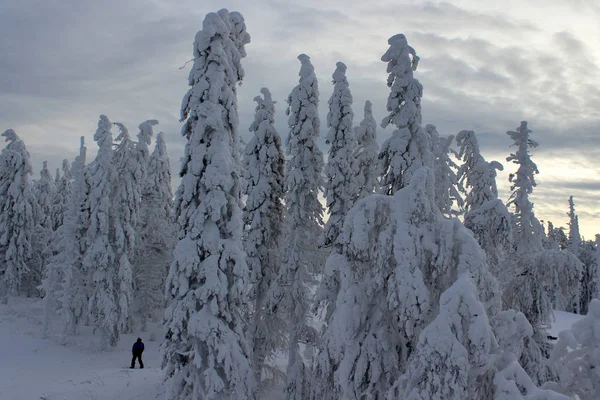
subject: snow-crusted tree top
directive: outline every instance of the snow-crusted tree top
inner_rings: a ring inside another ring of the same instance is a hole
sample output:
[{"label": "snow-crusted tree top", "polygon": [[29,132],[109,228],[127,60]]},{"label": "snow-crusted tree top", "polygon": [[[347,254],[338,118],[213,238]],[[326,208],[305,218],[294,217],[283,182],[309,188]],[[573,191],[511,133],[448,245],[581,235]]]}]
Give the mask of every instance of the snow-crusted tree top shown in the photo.
[{"label": "snow-crusted tree top", "polygon": [[[240,60],[246,56],[245,45],[250,43],[250,35],[246,32],[246,28],[243,16],[237,12],[230,12],[226,9],[222,9],[216,13],[210,13],[206,15],[203,24],[203,28],[196,35],[194,45],[194,65],[190,72],[189,79],[190,86],[193,86],[205,72],[209,63],[222,49],[226,51],[232,64],[227,63],[229,60],[219,59],[219,63],[224,69],[229,80],[228,84],[242,80],[244,76],[244,72]],[[188,116],[182,114],[182,121]],[[184,98],[184,106],[186,99]],[[181,110],[184,111],[185,107]]]},{"label": "snow-crusted tree top", "polygon": [[156,150],[158,156],[166,156],[167,154],[166,144],[164,138],[164,133],[160,131],[157,135],[156,140],[156,145],[155,152]]},{"label": "snow-crusted tree top", "polygon": [[[98,144],[99,148],[111,148],[112,144],[112,135],[110,131],[112,125],[108,117],[104,115],[100,115],[100,118],[98,122],[98,126],[97,130],[94,135],[94,139]],[[120,137],[125,133],[126,135],[126,128],[121,124],[118,126],[122,129]]]},{"label": "snow-crusted tree top", "polygon": [[[327,116],[327,124],[330,128],[326,139],[326,143],[333,143],[336,138],[337,131],[341,131],[345,132],[346,140],[354,140],[354,135],[351,129],[352,127],[353,113],[351,107],[353,101],[346,75],[347,66],[342,62],[336,62],[336,69],[332,75],[334,87],[332,95],[328,103],[330,107]],[[335,148],[334,153],[338,150]],[[353,137],[348,137],[350,135]]]},{"label": "snow-crusted tree top", "polygon": [[268,88],[263,87],[260,91],[263,97],[259,96],[254,97],[254,100],[257,104],[255,111],[255,118],[249,127],[249,131],[254,132],[258,130],[260,125],[263,121],[267,121],[272,124],[275,122],[275,107],[276,101],[272,101],[272,96]]},{"label": "snow-crusted tree top", "polygon": [[386,106],[390,114],[382,121],[381,125],[384,129],[391,123],[400,128],[408,125],[414,122],[421,123],[420,100],[423,89],[421,85],[413,76],[413,72],[417,69],[419,59],[413,47],[409,46],[406,38],[404,34],[398,34],[388,39],[389,48],[381,58],[382,61],[388,63],[387,69],[388,75],[387,84],[391,89]]},{"label": "snow-crusted tree top", "polygon": [[376,128],[377,124],[373,116],[372,105],[371,101],[367,100],[364,106],[364,118],[360,123],[355,129],[355,135],[358,143],[362,144],[366,142],[370,142],[376,139]]},{"label": "snow-crusted tree top", "polygon": [[511,197],[509,204],[513,204],[518,201],[517,196],[517,191],[528,195],[532,193],[534,187],[537,185],[535,180],[534,175],[539,173],[537,166],[530,158],[529,147],[536,148],[538,143],[530,139],[529,135],[532,131],[528,129],[526,121],[522,121],[516,131],[508,131],[507,133],[514,142],[514,146],[518,147],[516,152],[509,155],[506,160],[519,165],[518,172],[509,174],[509,181],[513,183],[511,190],[516,190]]},{"label": "snow-crusted tree top", "polygon": [[11,141],[12,142],[20,140],[20,139],[16,133],[13,129],[7,129],[7,130],[3,132],[1,136],[5,137],[5,141],[7,142]]},{"label": "snow-crusted tree top", "polygon": [[9,142],[3,151],[3,153],[6,151],[15,152],[12,154],[18,154],[19,159],[13,160],[23,165],[19,168],[23,168],[23,174],[31,174],[33,170],[30,163],[30,156],[23,141],[21,140],[13,129],[8,129],[0,135],[5,137],[5,141]]},{"label": "snow-crusted tree top", "polygon": [[153,133],[153,127],[160,123],[156,120],[148,120],[143,122],[138,126],[140,131],[137,136],[140,144],[149,145],[151,144],[151,140]]},{"label": "snow-crusted tree top", "polygon": [[463,162],[458,171],[459,183],[471,189],[467,195],[465,202],[465,209],[468,211],[481,207],[485,202],[498,199],[498,195],[496,179],[497,171],[503,171],[503,165],[496,161],[487,162],[481,154],[477,139],[474,131],[468,130],[463,130],[457,134],[456,139],[459,150],[458,156]]},{"label": "snow-crusted tree top", "polygon": [[[320,124],[318,114],[318,83],[310,57],[305,54],[301,54],[297,57],[301,63],[299,84],[293,89],[287,100],[288,104],[285,115],[289,115],[288,124],[291,130],[286,142],[287,150],[288,155],[292,154],[293,150],[299,142],[314,136],[319,136],[319,130]],[[310,124],[305,123],[310,120]]]}]

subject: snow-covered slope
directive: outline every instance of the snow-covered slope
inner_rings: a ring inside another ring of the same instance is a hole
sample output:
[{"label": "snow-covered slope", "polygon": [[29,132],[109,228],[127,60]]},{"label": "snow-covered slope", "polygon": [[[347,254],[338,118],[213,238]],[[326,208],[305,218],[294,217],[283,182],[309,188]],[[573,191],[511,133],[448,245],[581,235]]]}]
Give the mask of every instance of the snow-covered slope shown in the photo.
[{"label": "snow-covered slope", "polygon": [[[85,327],[78,337],[66,346],[61,345],[61,319],[53,320],[53,335],[48,338],[42,338],[43,304],[40,300],[19,299],[8,305],[0,305],[0,399],[27,400],[150,400],[163,398],[163,374],[160,369],[159,347],[161,338],[161,328],[156,324],[149,324],[149,332],[122,335],[118,347],[106,352],[96,351],[100,344],[100,335],[94,335],[91,327]],[[557,336],[558,332],[568,328],[584,316],[559,311],[555,311],[556,320],[549,331],[550,335]],[[146,346],[143,357],[145,369],[130,370],[128,367],[131,360],[131,347],[138,336],[142,337]],[[278,394],[270,393],[267,397],[275,399]],[[152,334],[156,337],[156,341],[150,340]],[[286,364],[279,359],[281,366]]]},{"label": "snow-covered slope", "polygon": [[[96,350],[100,343],[100,335],[93,335],[92,327],[85,327],[79,336],[67,346],[60,345],[61,320],[55,320],[53,328],[56,335],[46,339],[42,338],[43,305],[41,301],[33,301],[29,299],[18,299],[14,304],[0,306],[0,399],[23,400],[122,400],[137,399],[150,400],[162,397],[162,381],[163,375],[160,369],[159,341],[149,341],[151,332],[160,340],[160,328],[152,323],[148,332],[122,335],[118,347],[110,351],[100,352]],[[128,368],[131,358],[131,347],[138,336],[143,337],[146,347],[143,357],[145,368],[132,370]]]}]

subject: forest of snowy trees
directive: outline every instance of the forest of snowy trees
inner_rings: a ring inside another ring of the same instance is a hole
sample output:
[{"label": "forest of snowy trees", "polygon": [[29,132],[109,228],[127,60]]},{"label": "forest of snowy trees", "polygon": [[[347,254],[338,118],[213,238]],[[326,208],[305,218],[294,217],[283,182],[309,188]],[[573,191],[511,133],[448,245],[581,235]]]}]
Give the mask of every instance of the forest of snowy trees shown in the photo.
[{"label": "forest of snowy trees", "polygon": [[[275,126],[276,102],[266,87],[257,96],[249,143],[242,147],[238,110],[253,105],[237,103],[237,89],[244,77],[243,61],[250,39],[242,14],[224,10],[208,14],[194,41],[193,62],[181,109],[182,133],[186,142],[179,172],[181,184],[172,194],[170,165],[163,133],[153,134],[158,120],[143,121],[135,138],[124,125],[101,115],[93,137],[98,147],[96,158],[89,160],[83,136],[76,160],[65,160],[53,176],[45,161],[36,181],[24,141],[10,128],[2,134],[7,143],[0,155],[0,297],[5,305],[17,296],[42,297],[45,307],[44,334],[51,335],[49,320],[60,317],[64,322],[61,337],[66,345],[82,326],[93,326],[106,348],[117,345],[120,334],[145,329],[148,320],[163,321],[162,353],[168,400],[261,399],[266,390],[279,385],[284,399],[444,399],[596,399],[600,388],[600,299],[600,234],[592,240],[581,237],[574,197],[564,198],[569,229],[538,221],[531,198],[539,171],[530,153],[538,145],[531,127],[524,120],[505,132],[513,143],[504,163],[484,159],[475,132],[467,130],[443,137],[434,125],[423,125],[421,107],[423,88],[416,75],[419,58],[402,33],[391,37],[382,60],[389,90],[385,115],[378,126],[370,100],[361,105],[360,121],[354,116],[351,88],[343,61],[332,67],[332,89],[326,121],[327,156],[320,148],[319,84],[309,55],[299,54],[299,78],[285,102],[288,125],[284,141]],[[584,319],[554,339],[546,332],[555,309],[585,315]],[[496,173],[509,168],[510,196],[505,204],[498,196]],[[378,145],[377,129],[392,126],[394,131]],[[273,361],[284,356],[288,367],[281,371]]]}]

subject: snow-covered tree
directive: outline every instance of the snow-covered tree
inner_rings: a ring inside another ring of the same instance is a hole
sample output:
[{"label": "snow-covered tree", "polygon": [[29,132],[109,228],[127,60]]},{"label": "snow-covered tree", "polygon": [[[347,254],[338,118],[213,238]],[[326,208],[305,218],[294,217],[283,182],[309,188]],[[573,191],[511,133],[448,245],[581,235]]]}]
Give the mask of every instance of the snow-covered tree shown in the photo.
[{"label": "snow-covered tree", "polygon": [[111,239],[114,234],[114,211],[111,202],[114,188],[113,183],[117,177],[117,172],[113,164],[114,156],[111,123],[105,115],[101,115],[94,138],[99,147],[96,159],[87,167],[85,181],[89,198],[89,227],[86,233],[86,246],[83,258],[83,268],[89,275],[89,281],[92,286],[91,296],[89,300],[89,314],[92,322],[102,335],[102,347],[115,346],[119,339],[119,278],[119,265],[116,250]]},{"label": "snow-covered tree", "polygon": [[43,166],[40,172],[40,179],[34,182],[34,192],[39,208],[40,214],[37,222],[45,228],[52,231],[54,224],[52,219],[53,213],[53,198],[56,190],[54,183],[47,166],[47,161],[43,161]]},{"label": "snow-covered tree", "polygon": [[[254,309],[252,332],[253,338],[253,367],[257,382],[260,383],[263,371],[266,367],[265,360],[274,356],[276,351],[283,348],[286,343],[286,328],[281,311],[273,312],[266,307],[267,296],[270,288],[278,274],[281,261],[281,249],[284,213],[283,196],[285,158],[282,148],[282,141],[275,127],[275,104],[268,89],[261,88],[262,97],[258,96],[253,99],[257,102],[255,117],[249,129],[254,135],[246,147],[244,161],[245,178],[247,183],[247,198],[244,213],[244,221],[246,226],[245,245],[248,267],[251,273],[254,287],[253,293]],[[266,376],[273,376],[273,370],[264,371]]]},{"label": "snow-covered tree", "polygon": [[529,199],[534,187],[538,185],[535,180],[535,175],[539,173],[537,166],[531,159],[529,149],[537,147],[538,143],[530,139],[529,135],[532,131],[528,129],[526,121],[522,121],[516,131],[508,131],[507,133],[514,142],[514,146],[517,146],[517,151],[509,155],[506,160],[514,163],[518,165],[518,169],[516,173],[509,174],[509,180],[511,183],[511,194],[507,206],[514,206],[516,227],[514,234],[515,238],[515,246],[518,251],[539,251],[542,247],[542,241],[543,229],[533,212],[533,204]]},{"label": "snow-covered tree", "polygon": [[494,398],[493,378],[496,371],[494,365],[499,349],[487,317],[484,305],[477,298],[477,291],[467,273],[462,273],[452,286],[443,293],[440,299],[439,312],[433,321],[421,332],[418,342],[404,374],[397,380],[394,386],[388,393],[387,399],[428,400],[490,399]]},{"label": "snow-covered tree", "polygon": [[[80,153],[73,163],[72,175],[68,162],[63,161],[63,175],[59,181],[57,193],[63,188],[73,188],[71,196],[65,199],[67,205],[59,204],[64,200],[58,197],[55,206],[59,205],[63,216],[63,222],[57,227],[50,246],[52,254],[45,271],[42,286],[44,294],[44,334],[49,335],[49,323],[57,311],[63,315],[64,319],[63,342],[67,343],[69,336],[77,334],[77,327],[82,324],[87,313],[89,290],[89,282],[82,265],[82,256],[85,249],[85,234],[89,226],[89,189],[84,182],[84,170],[86,154],[84,138],[81,137]],[[73,176],[72,186],[71,181],[64,178]]]},{"label": "snow-covered tree", "polygon": [[[140,206],[134,270],[135,284],[135,297],[137,313],[141,318],[141,329],[145,332],[147,319],[156,317],[156,311],[164,306],[164,285],[176,239],[176,228],[172,219],[173,197],[171,189],[171,176],[169,159],[163,133],[159,132],[157,136],[155,148],[148,160],[142,191],[142,202]],[[142,144],[145,135],[139,139]],[[140,144],[142,153],[146,152]]]},{"label": "snow-covered tree", "polygon": [[50,244],[54,229],[53,213],[54,207],[53,203],[56,191],[53,180],[47,167],[47,161],[43,161],[43,166],[40,172],[40,179],[34,182],[33,188],[35,197],[37,201],[37,216],[32,241],[32,256],[29,262],[30,274],[32,278],[31,282],[32,286],[27,289],[30,294],[36,290],[42,280],[42,275],[51,255]]},{"label": "snow-covered tree", "polygon": [[512,192],[508,204],[515,207],[515,241],[514,252],[507,258],[505,279],[502,280],[504,306],[523,312],[533,327],[534,332],[531,344],[522,355],[520,359],[521,364],[536,384],[550,379],[553,372],[542,365],[542,358],[549,355],[550,346],[544,329],[551,320],[553,306],[572,312],[578,310],[579,304],[581,264],[570,251],[546,250],[543,246],[543,228],[533,212],[533,203],[528,199],[536,184],[534,175],[538,173],[537,165],[530,158],[529,147],[537,147],[538,144],[529,138],[531,131],[524,120],[516,130],[507,132],[518,149],[508,157],[506,161],[511,161],[519,166],[517,172],[509,175]]},{"label": "snow-covered tree", "polygon": [[322,231],[323,207],[319,201],[318,194],[323,187],[323,179],[321,173],[324,161],[322,153],[318,147],[319,125],[318,110],[319,90],[313,66],[308,55],[302,54],[297,57],[301,63],[299,83],[287,98],[288,106],[286,111],[290,132],[286,142],[289,159],[286,166],[285,187],[285,239],[282,254],[282,264],[276,281],[271,288],[267,306],[273,312],[278,309],[283,309],[287,317],[288,339],[288,357],[286,395],[287,399],[306,399],[307,387],[305,365],[299,351],[299,342],[308,335],[311,330],[307,325],[308,297],[307,286],[312,280],[311,273],[320,272],[320,258],[317,249]]},{"label": "snow-covered tree", "polygon": [[311,399],[336,398],[382,398],[391,388],[393,382],[407,371],[407,363],[417,344],[418,337],[423,328],[437,316],[442,293],[463,273],[469,273],[476,289],[476,296],[484,305],[483,310],[491,317],[499,311],[499,293],[496,281],[488,271],[484,253],[468,230],[456,219],[447,219],[442,216],[434,200],[434,179],[431,169],[423,168],[414,174],[408,187],[397,191],[394,196],[372,195],[358,202],[350,211],[344,223],[342,254],[331,254],[326,264],[336,264],[340,272],[340,287],[335,310],[328,320],[315,362],[314,383],[311,393]]},{"label": "snow-covered tree", "polygon": [[596,257],[596,245],[594,241],[590,241],[582,240],[578,248],[577,258],[581,261],[582,266],[581,277],[581,288],[579,312],[585,315],[588,311],[588,306],[591,300],[596,297],[596,285],[598,270],[598,265]]},{"label": "snow-covered tree", "polygon": [[181,400],[190,399],[253,399],[255,388],[254,375],[251,369],[251,348],[245,335],[246,328],[242,310],[248,298],[250,279],[245,259],[242,242],[241,189],[239,179],[238,123],[236,87],[244,75],[240,60],[246,55],[244,45],[250,42],[242,14],[224,10],[207,14],[194,42],[194,64],[189,75],[190,89],[183,99],[181,115],[185,123],[181,133],[187,139],[180,173],[182,180],[176,194],[175,213],[179,226],[179,236],[166,284],[166,293],[169,303],[165,315],[165,328],[168,333],[163,345],[164,355],[163,366],[166,370],[168,382],[167,398]]},{"label": "snow-covered tree", "polygon": [[569,211],[567,214],[569,217],[569,249],[573,254],[578,255],[580,245],[582,240],[580,235],[578,217],[575,212],[574,198],[570,195],[568,203],[569,203]]},{"label": "snow-covered tree", "polygon": [[328,102],[329,106],[329,111],[327,115],[327,124],[329,131],[326,137],[326,143],[331,145],[328,155],[328,161],[325,167],[326,182],[325,187],[326,203],[329,215],[324,230],[324,247],[334,246],[342,228],[344,217],[352,206],[353,198],[359,193],[354,180],[353,162],[353,152],[356,146],[356,141],[353,128],[352,96],[346,76],[347,66],[342,62],[338,62],[332,76],[334,85],[333,92]]},{"label": "snow-covered tree", "polygon": [[442,214],[448,217],[456,216],[462,213],[464,203],[460,192],[465,190],[459,182],[457,175],[458,165],[451,159],[450,154],[458,156],[456,152],[450,148],[455,136],[441,137],[434,125],[429,124],[424,127],[432,142],[434,162],[434,173],[436,185],[436,202]]},{"label": "snow-covered tree", "polygon": [[355,202],[379,190],[377,161],[379,150],[379,146],[377,142],[376,135],[377,124],[373,116],[372,107],[372,103],[367,100],[364,106],[364,117],[360,124],[354,128],[355,136],[357,140],[357,146],[353,154],[354,164],[353,170],[356,175],[354,179],[358,190],[354,202]]},{"label": "snow-covered tree", "polygon": [[[113,163],[119,178],[114,177],[111,190],[111,222],[112,228],[110,240],[116,252],[115,256],[118,267],[118,303],[119,307],[118,316],[118,328],[120,332],[129,333],[133,328],[133,304],[134,288],[132,263],[135,249],[138,212],[141,202],[142,185],[148,157],[148,143],[150,139],[152,123],[156,125],[157,121],[151,121],[149,134],[139,135],[141,142],[136,144],[131,138],[126,127],[117,122],[120,132],[115,141]],[[139,128],[142,132],[142,124]],[[139,150],[141,146],[144,150]]]},{"label": "snow-covered tree", "polygon": [[559,339],[555,345],[549,361],[554,364],[558,372],[558,382],[548,383],[547,386],[571,396],[576,395],[582,400],[592,400],[597,398],[600,391],[600,380],[597,369],[600,365],[600,300],[592,299],[589,305],[589,311],[583,319],[573,324],[571,329],[560,332]]},{"label": "snow-covered tree", "polygon": [[73,195],[72,187],[73,185],[73,177],[71,173],[71,167],[69,161],[65,159],[62,162],[62,176],[57,168],[57,179],[55,179],[55,193],[53,201],[53,217],[54,225],[53,230],[56,230],[64,224],[66,216],[68,212],[69,204]]},{"label": "snow-covered tree", "polygon": [[28,285],[33,287],[35,280],[30,274],[28,264],[32,255],[32,242],[37,216],[37,204],[34,194],[31,181],[32,169],[28,152],[23,142],[12,129],[8,129],[1,135],[8,143],[0,155],[0,297],[5,305],[9,296],[15,296],[22,285]]},{"label": "snow-covered tree", "polygon": [[[63,335],[67,337],[77,333],[77,328],[83,323],[87,310],[89,296],[91,289],[89,285],[88,275],[83,264],[83,258],[87,242],[86,234],[91,222],[91,195],[92,188],[86,185],[86,160],[87,150],[83,135],[80,139],[79,155],[75,159],[70,169],[70,175],[66,173],[65,163],[63,163],[63,179],[69,175],[73,176],[72,196],[68,204],[64,218],[64,222],[57,236],[58,243],[55,252],[55,257],[52,262],[56,271],[55,277],[61,282],[62,293],[57,293],[57,300],[61,303],[60,307],[65,319]],[[68,181],[62,181],[66,188]]]},{"label": "snow-covered tree", "polygon": [[[332,76],[334,85],[333,92],[329,101],[329,111],[327,117],[327,125],[329,129],[326,139],[326,143],[331,145],[325,170],[326,179],[325,190],[326,204],[329,216],[324,228],[324,236],[323,245],[328,248],[333,246],[333,251],[339,251],[337,239],[342,229],[344,219],[359,193],[359,188],[355,179],[358,171],[353,170],[357,165],[353,160],[353,154],[356,147],[356,141],[352,125],[353,123],[352,97],[346,75],[346,65],[339,61]],[[337,293],[339,280],[338,271],[334,270],[325,270],[318,291],[316,300],[319,304],[323,301],[328,302],[328,313],[330,313]]]},{"label": "snow-covered tree", "polygon": [[497,161],[487,162],[481,154],[475,132],[464,130],[459,132],[456,138],[459,149],[458,157],[464,163],[458,168],[457,176],[459,184],[466,189],[466,197],[464,203],[464,226],[471,230],[482,248],[486,253],[490,270],[494,276],[502,281],[502,274],[504,267],[503,262],[512,247],[512,231],[511,216],[507,208],[498,197],[496,178],[497,170],[503,170],[503,166]]},{"label": "snow-covered tree", "polygon": [[391,137],[383,143],[379,154],[382,194],[391,194],[408,185],[413,174],[422,166],[433,168],[433,156],[431,150],[431,142],[427,132],[422,128],[421,101],[423,90],[422,85],[412,76],[418,65],[419,58],[413,48],[408,45],[406,37],[401,33],[388,39],[389,48],[380,60],[388,63],[387,70],[388,74],[387,85],[391,88],[386,107],[390,114],[383,119],[380,127],[385,128],[390,124],[395,125],[397,129],[393,132]]},{"label": "snow-covered tree", "polygon": [[567,236],[563,227],[555,228],[552,222],[548,220],[548,226],[546,238],[543,240],[543,244],[544,248],[551,249],[559,249],[563,250],[568,248],[568,240]]}]

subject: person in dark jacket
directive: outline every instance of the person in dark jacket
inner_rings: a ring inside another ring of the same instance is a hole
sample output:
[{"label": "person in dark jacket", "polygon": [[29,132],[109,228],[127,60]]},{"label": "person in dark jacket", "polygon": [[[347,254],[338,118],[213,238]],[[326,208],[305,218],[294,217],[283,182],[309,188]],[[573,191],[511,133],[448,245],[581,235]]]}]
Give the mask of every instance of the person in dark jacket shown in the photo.
[{"label": "person in dark jacket", "polygon": [[144,345],[141,338],[138,338],[136,343],[133,345],[132,349],[132,353],[133,357],[131,363],[131,367],[129,368],[135,368],[135,363],[136,357],[139,363],[140,367],[140,368],[144,368],[144,365],[142,359],[142,354],[144,350]]}]

